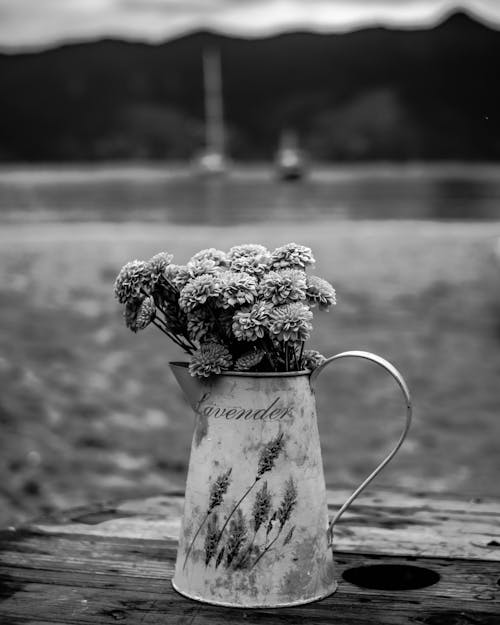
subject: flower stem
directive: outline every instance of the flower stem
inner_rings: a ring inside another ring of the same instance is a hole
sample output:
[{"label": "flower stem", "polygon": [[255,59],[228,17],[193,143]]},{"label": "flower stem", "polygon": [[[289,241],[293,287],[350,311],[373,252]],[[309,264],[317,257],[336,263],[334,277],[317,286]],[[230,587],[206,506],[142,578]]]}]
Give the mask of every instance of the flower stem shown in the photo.
[{"label": "flower stem", "polygon": [[197,348],[197,347],[185,332],[183,332],[183,337],[189,344],[191,348],[195,351]]},{"label": "flower stem", "polygon": [[[183,340],[183,348],[187,350],[187,345],[189,345],[189,349],[196,350],[196,346],[192,342],[185,332],[182,332],[182,339],[177,335],[175,335],[179,341]],[[157,317],[160,321],[161,320],[167,330],[173,335],[173,333],[168,329],[168,325],[167,321],[168,317],[165,310],[162,306],[158,305],[157,306],[162,313],[164,317],[164,319]]]},{"label": "flower stem", "polygon": [[[275,371],[278,371],[278,367],[275,358],[274,349],[272,343],[269,339],[261,338],[260,342],[263,349],[265,351],[270,362]],[[270,345],[270,347],[267,346]]]},{"label": "flower stem", "polygon": [[[189,346],[176,336],[169,331],[165,320],[157,315],[156,319],[163,324],[163,327],[161,326],[153,320],[153,324],[157,327],[173,341],[185,351],[189,354],[193,354],[193,349],[197,348],[193,345]],[[166,319],[167,317],[164,308],[155,300],[155,305],[161,312]],[[149,297],[152,295],[148,291],[141,287],[141,292],[145,297]]]},{"label": "flower stem", "polygon": [[182,342],[179,338],[168,331],[163,321],[158,317],[152,321],[153,325],[154,325],[158,328],[175,343],[190,355],[192,352],[191,348]]},{"label": "flower stem", "polygon": [[257,533],[255,530],[251,541],[249,545],[244,551],[242,555],[239,559],[235,566],[235,568],[239,567],[245,560],[247,556],[251,551],[254,545],[256,539]]},{"label": "flower stem", "polygon": [[302,369],[303,365],[303,355],[305,343],[305,341],[301,341],[301,346],[299,360],[300,369]]},{"label": "flower stem", "polygon": [[282,529],[281,525],[280,528],[276,536],[266,547],[255,560],[250,569],[250,571],[254,569],[254,568],[260,560],[272,547],[279,537],[281,533]]},{"label": "flower stem", "polygon": [[221,336],[226,342],[228,338],[229,338],[227,333],[221,323],[218,316],[211,305],[207,305],[207,307],[219,332]]},{"label": "flower stem", "polygon": [[234,514],[242,502],[248,495],[254,487],[260,478],[256,477],[253,483],[248,488],[243,495],[234,506],[225,521],[219,533],[218,539],[216,544],[216,548],[217,547],[222,537],[223,533],[229,522],[231,518]]},{"label": "flower stem", "polygon": [[166,321],[158,317],[157,318],[163,325],[169,337],[187,352],[191,355],[194,350],[196,350],[196,346],[185,336],[181,337],[169,330]]},{"label": "flower stem", "polygon": [[183,570],[185,569],[187,561],[195,541],[208,518],[210,514],[210,511],[208,511],[202,521],[189,545],[189,546],[186,552],[185,559],[183,565]]},{"label": "flower stem", "polygon": [[158,328],[166,335],[170,338],[172,338],[169,333],[163,328],[165,327],[155,319],[152,320],[153,325],[154,325]]}]

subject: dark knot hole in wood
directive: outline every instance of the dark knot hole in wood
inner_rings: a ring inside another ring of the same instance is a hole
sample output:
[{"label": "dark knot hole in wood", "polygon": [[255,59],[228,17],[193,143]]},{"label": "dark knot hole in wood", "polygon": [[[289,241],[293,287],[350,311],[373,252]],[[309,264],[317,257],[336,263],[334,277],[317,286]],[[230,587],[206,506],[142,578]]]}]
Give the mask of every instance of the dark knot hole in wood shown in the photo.
[{"label": "dark knot hole in wood", "polygon": [[436,572],[430,569],[409,565],[387,564],[362,566],[348,569],[342,574],[344,580],[357,586],[365,588],[381,590],[406,590],[423,588],[437,583],[441,576]]}]

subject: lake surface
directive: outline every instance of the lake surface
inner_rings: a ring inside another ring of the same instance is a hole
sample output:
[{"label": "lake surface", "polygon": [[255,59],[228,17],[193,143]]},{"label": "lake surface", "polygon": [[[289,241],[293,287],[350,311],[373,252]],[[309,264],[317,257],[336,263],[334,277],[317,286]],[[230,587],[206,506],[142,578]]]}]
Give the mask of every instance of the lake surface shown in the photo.
[{"label": "lake surface", "polygon": [[299,182],[285,182],[277,180],[271,168],[262,166],[234,167],[223,177],[204,177],[196,174],[187,167],[156,163],[151,165],[33,166],[3,166],[0,170],[0,221],[152,221],[191,224],[229,225],[249,222],[275,220],[309,221],[321,219],[500,220],[500,164],[477,164],[323,166],[314,168]]}]

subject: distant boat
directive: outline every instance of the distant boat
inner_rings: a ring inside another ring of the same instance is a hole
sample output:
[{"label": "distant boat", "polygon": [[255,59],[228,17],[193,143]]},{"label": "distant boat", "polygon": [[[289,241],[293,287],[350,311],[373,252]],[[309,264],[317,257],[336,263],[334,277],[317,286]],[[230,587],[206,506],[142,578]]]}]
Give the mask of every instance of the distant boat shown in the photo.
[{"label": "distant boat", "polygon": [[223,112],[222,85],[220,55],[218,50],[214,48],[206,48],[203,53],[203,68],[205,111],[205,148],[195,157],[195,167],[200,174],[212,175],[225,173],[228,167],[228,162],[225,152],[225,134]]},{"label": "distant boat", "polygon": [[275,156],[275,165],[276,173],[279,179],[287,181],[299,180],[304,177],[306,170],[306,160],[304,152],[298,146],[298,139],[296,133],[290,130],[282,132],[279,146]]}]

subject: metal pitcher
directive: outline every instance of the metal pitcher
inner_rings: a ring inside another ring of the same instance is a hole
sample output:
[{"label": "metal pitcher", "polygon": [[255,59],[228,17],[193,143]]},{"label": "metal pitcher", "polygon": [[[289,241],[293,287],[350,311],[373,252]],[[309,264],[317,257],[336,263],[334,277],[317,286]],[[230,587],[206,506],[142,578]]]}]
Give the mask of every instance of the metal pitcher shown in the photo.
[{"label": "metal pitcher", "polygon": [[[412,411],[410,395],[406,383],[395,367],[381,357],[362,351],[347,351],[332,357],[312,372],[261,373],[227,372],[204,381],[191,377],[185,363],[170,363],[171,368],[195,412],[196,416],[185,495],[184,511],[173,585],[178,592],[189,598],[212,604],[245,608],[292,606],[319,600],[333,593],[337,587],[331,546],[333,526],[355,498],[392,458],[400,447],[409,429]],[[372,361],[383,367],[394,377],[404,396],[406,407],[406,419],[404,429],[394,449],[348,499],[332,520],[328,520],[326,493],[317,423],[314,389],[316,378],[328,364],[343,357],[358,357]]]}]

